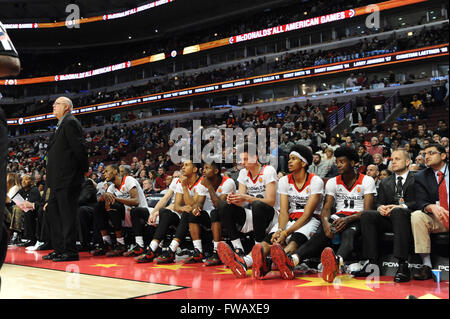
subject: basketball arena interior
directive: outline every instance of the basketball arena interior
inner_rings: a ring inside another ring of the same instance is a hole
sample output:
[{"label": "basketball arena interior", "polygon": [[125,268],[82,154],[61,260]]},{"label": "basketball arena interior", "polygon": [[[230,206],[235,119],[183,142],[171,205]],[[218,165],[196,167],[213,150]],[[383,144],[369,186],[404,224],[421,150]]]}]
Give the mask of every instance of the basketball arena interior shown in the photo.
[{"label": "basketball arena interior", "polygon": [[[172,311],[179,316],[276,316],[271,304],[281,300],[346,299],[437,299],[449,301],[448,167],[449,145],[449,2],[442,0],[273,0],[241,1],[169,0],[147,1],[130,0],[66,1],[34,0],[0,0],[0,106],[4,114],[5,136],[2,140],[2,193],[6,195],[4,212],[0,211],[6,255],[1,271],[0,300],[137,299],[178,302]],[[250,161],[252,144],[258,147],[256,164]],[[214,310],[201,305],[216,301]]]}]

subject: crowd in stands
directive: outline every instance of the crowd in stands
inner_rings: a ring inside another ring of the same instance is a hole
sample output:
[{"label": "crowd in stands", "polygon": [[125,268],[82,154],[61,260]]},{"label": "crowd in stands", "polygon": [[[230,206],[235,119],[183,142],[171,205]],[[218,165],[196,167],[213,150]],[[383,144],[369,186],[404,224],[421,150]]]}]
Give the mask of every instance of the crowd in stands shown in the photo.
[{"label": "crowd in stands", "polygon": [[[113,92],[100,91],[72,99],[75,105],[80,106],[89,105],[111,101],[164,92],[206,84],[233,80],[241,78],[318,65],[342,61],[414,48],[448,42],[448,23],[442,28],[437,30],[424,28],[417,34],[411,37],[397,37],[393,35],[390,39],[380,40],[374,38],[370,40],[362,40],[356,45],[350,47],[335,49],[327,51],[302,51],[287,54],[277,61],[267,62],[262,58],[241,63],[225,68],[204,72],[200,72],[189,75],[181,75],[170,78],[163,77],[150,80],[147,84],[140,86],[134,86]],[[15,107],[6,107],[7,117],[17,117],[47,112],[53,101],[44,99],[19,108]],[[347,87],[358,86],[365,88],[370,88],[379,84],[400,83],[399,79],[392,72],[388,78],[384,79],[375,76],[371,80],[361,72],[360,75],[344,82]],[[409,83],[414,76],[410,75],[404,83]],[[318,90],[323,90],[323,87],[318,87]],[[7,92],[3,95],[8,96]]]},{"label": "crowd in stands", "polygon": [[[196,44],[208,42],[232,36],[286,24],[318,16],[337,12],[370,4],[370,1],[348,0],[339,0],[330,4],[323,1],[303,1],[299,3],[292,3],[284,7],[274,8],[236,19],[208,28],[207,31],[203,29],[188,33],[178,34],[168,37],[152,39],[144,44],[120,46],[113,49],[107,48],[101,53],[102,59],[93,59],[90,51],[77,52],[77,55],[66,54],[66,59],[59,61],[65,65],[61,65],[50,57],[48,61],[42,60],[36,61],[32,54],[26,61],[21,77],[35,77],[56,74],[76,73],[143,57],[163,52],[169,53],[173,50],[181,50],[185,47]],[[391,26],[375,30],[375,28],[366,28],[366,34],[391,30]],[[159,30],[159,34],[164,34],[163,30]],[[416,21],[420,24],[424,21]],[[35,68],[37,63],[39,67]]]},{"label": "crowd in stands", "polygon": [[[322,158],[326,157],[322,148],[323,142],[333,146],[333,150],[344,142],[354,147],[360,146],[354,143],[361,140],[368,134],[377,134],[380,145],[387,145],[395,149],[395,143],[412,148],[417,156],[417,147],[423,148],[427,138],[434,137],[423,133],[423,129],[427,132],[426,124],[427,115],[438,105],[443,105],[448,99],[448,82],[438,80],[430,90],[423,89],[409,97],[402,98],[402,110],[392,128],[387,128],[377,122],[372,96],[368,95],[356,102],[361,105],[353,110],[352,128],[345,130],[338,138],[327,135],[328,115],[339,107],[335,99],[327,105],[318,104],[314,105],[308,100],[305,105],[296,104],[276,111],[263,111],[258,108],[252,114],[243,108],[242,112],[234,114],[232,110],[221,117],[215,118],[204,115],[200,118],[203,126],[233,127],[250,128],[278,127],[280,133],[279,144],[281,157],[295,143],[310,146],[314,152],[321,152]],[[139,159],[144,163],[148,160],[151,170],[157,170],[158,155],[162,155],[165,159],[167,150],[175,141],[168,140],[171,130],[176,127],[185,127],[191,130],[191,122],[185,121],[150,123],[151,122],[132,123],[142,115],[124,112],[115,114],[97,121],[98,117],[94,117],[90,120],[81,120],[85,127],[108,124],[113,124],[103,130],[97,130],[86,133],[86,141],[90,157],[99,160],[93,166],[94,172],[100,162],[118,162],[128,154],[141,150],[146,151],[145,158]],[[41,137],[35,139],[23,138],[11,139],[9,170],[24,173],[39,172],[42,178],[48,137]],[[444,136],[446,127],[444,122],[436,128],[440,136]],[[408,130],[400,130],[398,126],[407,124]],[[166,169],[170,166],[165,164]]]}]

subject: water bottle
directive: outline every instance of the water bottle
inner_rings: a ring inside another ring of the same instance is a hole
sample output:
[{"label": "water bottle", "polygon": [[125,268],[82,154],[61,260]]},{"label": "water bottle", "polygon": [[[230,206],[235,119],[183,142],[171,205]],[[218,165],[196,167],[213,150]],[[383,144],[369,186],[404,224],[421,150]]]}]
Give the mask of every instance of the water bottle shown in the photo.
[{"label": "water bottle", "polygon": [[337,245],[339,245],[341,241],[340,240],[340,234],[335,232],[335,230],[334,226],[331,226],[331,230],[334,235],[332,240],[332,244]]}]

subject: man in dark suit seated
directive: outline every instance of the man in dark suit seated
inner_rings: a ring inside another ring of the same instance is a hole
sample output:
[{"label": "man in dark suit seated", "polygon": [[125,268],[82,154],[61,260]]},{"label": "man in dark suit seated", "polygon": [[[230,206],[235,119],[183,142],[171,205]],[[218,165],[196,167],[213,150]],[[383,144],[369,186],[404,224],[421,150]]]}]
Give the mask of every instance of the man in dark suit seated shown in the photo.
[{"label": "man in dark suit seated", "polygon": [[93,216],[94,212],[94,207],[97,202],[97,190],[95,182],[89,178],[85,178],[78,201],[78,238],[80,242],[80,246],[79,251],[90,251],[92,247],[90,245],[92,240],[95,245],[101,243],[101,239],[100,232],[94,228]]},{"label": "man in dark suit seated", "polygon": [[432,267],[430,255],[431,251],[431,246],[430,233],[435,233],[448,232],[449,228],[449,212],[448,208],[449,198],[449,176],[447,155],[444,147],[439,144],[431,144],[425,148],[425,161],[428,168],[420,171],[415,175],[416,211],[413,212],[411,217],[412,231],[414,238],[415,252],[421,256],[423,261],[423,265],[413,273],[413,278],[417,280],[424,280],[432,278]]},{"label": "man in dark suit seated", "polygon": [[411,276],[407,262],[412,235],[411,231],[410,216],[415,207],[414,178],[413,172],[409,171],[409,166],[411,162],[409,153],[402,149],[397,149],[392,154],[392,169],[394,174],[382,180],[379,185],[376,211],[369,210],[364,212],[361,216],[361,229],[363,240],[363,254],[369,261],[362,270],[353,274],[356,276],[366,276],[369,274],[366,270],[370,264],[379,264],[379,236],[382,232],[391,231],[395,234],[393,243],[394,255],[399,260],[399,266],[394,279],[395,282],[408,282]]}]

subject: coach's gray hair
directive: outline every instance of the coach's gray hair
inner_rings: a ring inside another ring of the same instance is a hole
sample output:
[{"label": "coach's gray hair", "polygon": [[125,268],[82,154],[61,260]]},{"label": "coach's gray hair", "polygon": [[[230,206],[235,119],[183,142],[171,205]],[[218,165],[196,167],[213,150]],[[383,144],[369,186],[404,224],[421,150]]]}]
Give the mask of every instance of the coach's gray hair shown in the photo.
[{"label": "coach's gray hair", "polygon": [[73,109],[73,104],[71,100],[69,98],[62,96],[63,97],[59,97],[69,106],[71,112]]}]

